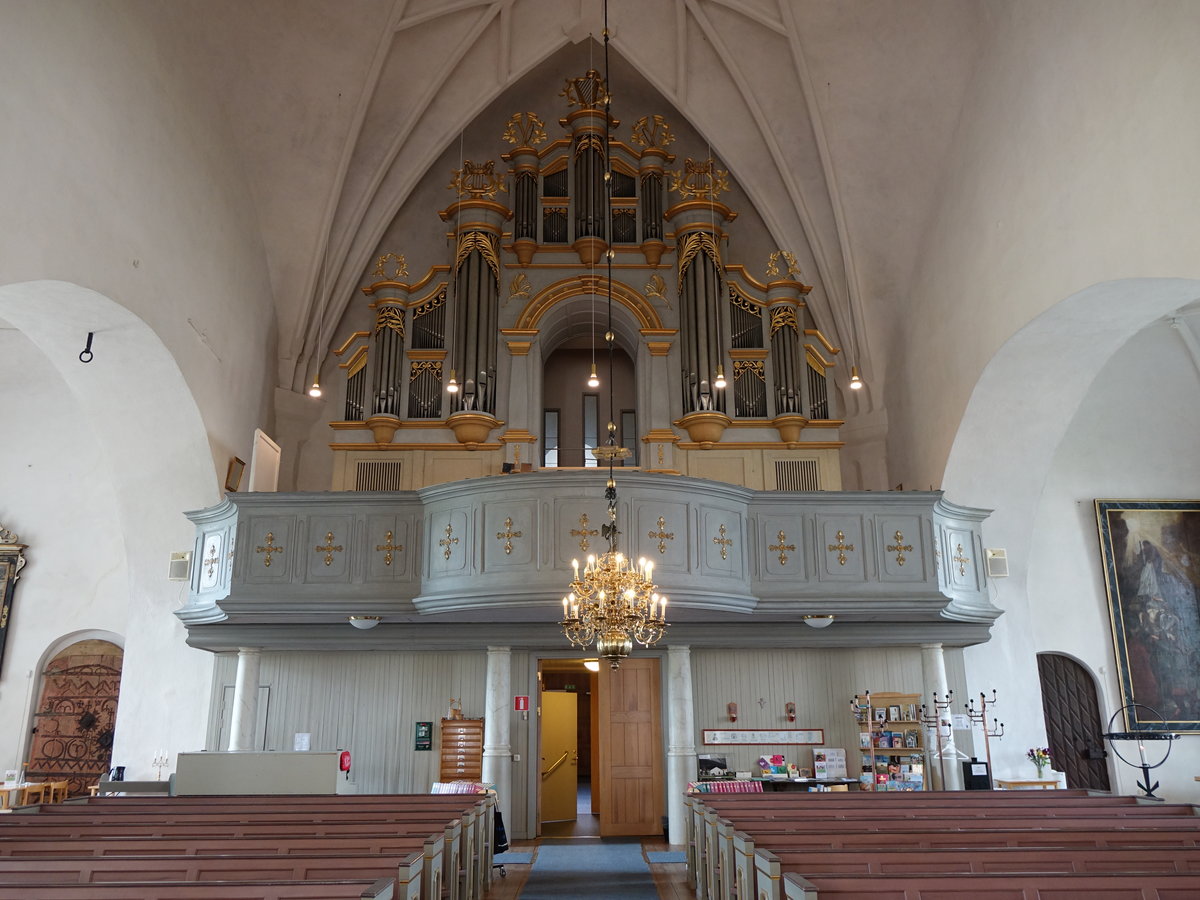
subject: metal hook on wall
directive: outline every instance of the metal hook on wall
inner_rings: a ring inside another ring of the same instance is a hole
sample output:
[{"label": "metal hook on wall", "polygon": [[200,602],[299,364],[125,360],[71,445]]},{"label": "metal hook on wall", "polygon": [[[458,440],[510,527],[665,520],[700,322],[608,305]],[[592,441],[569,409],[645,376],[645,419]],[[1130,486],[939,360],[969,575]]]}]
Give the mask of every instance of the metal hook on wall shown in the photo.
[{"label": "metal hook on wall", "polygon": [[94,334],[94,332],[89,332],[87,338],[86,345],[83,351],[79,355],[80,362],[87,364],[93,360],[94,356],[92,349],[92,345]]}]

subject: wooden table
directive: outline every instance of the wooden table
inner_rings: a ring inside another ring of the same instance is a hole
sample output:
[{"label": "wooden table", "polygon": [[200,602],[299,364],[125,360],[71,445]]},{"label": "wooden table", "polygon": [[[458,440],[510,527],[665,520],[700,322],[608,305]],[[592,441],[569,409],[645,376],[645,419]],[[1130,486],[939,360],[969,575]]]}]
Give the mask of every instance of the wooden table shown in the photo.
[{"label": "wooden table", "polygon": [[996,778],[994,782],[998,790],[1048,790],[1057,789],[1059,784],[1057,779],[1033,779],[1029,780]]},{"label": "wooden table", "polygon": [[33,800],[36,794],[37,802],[42,800],[49,787],[49,782],[5,782],[0,784],[0,808],[9,808],[16,805],[21,805],[24,801]]}]

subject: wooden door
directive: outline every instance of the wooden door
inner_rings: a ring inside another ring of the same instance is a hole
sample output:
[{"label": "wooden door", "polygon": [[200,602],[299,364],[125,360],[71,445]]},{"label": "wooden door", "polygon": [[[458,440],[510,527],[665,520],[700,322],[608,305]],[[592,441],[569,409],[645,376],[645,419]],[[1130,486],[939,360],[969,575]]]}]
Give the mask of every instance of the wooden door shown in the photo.
[{"label": "wooden door", "polygon": [[655,658],[626,659],[615,671],[602,662],[599,681],[599,707],[600,749],[599,770],[600,826],[602,836],[661,835],[663,808],[663,769],[660,706],[659,660]]},{"label": "wooden door", "polygon": [[574,692],[544,690],[542,694],[541,739],[541,822],[574,821],[577,817],[578,774],[577,719],[578,697]]},{"label": "wooden door", "polygon": [[1060,654],[1044,653],[1037,656],[1043,701],[1043,709],[1053,769],[1066,772],[1067,788],[1111,790],[1103,736],[1104,724],[1101,720],[1096,686],[1089,672],[1077,662]]}]

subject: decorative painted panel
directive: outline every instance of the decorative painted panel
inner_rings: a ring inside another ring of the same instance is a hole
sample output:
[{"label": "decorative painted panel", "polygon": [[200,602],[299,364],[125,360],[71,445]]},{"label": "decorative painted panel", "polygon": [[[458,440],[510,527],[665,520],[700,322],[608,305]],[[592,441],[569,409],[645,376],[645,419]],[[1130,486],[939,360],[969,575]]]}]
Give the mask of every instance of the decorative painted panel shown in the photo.
[{"label": "decorative painted panel", "polygon": [[413,562],[418,549],[414,536],[415,528],[410,527],[411,519],[407,516],[372,514],[365,517],[365,552],[364,581],[368,583],[410,580],[414,573]]},{"label": "decorative painted panel", "polygon": [[608,523],[607,506],[603,500],[567,498],[554,500],[553,506],[555,545],[552,558],[554,567],[562,569],[568,569],[573,558],[582,564],[589,554],[600,555],[608,549],[608,543],[602,535],[602,527]]},{"label": "decorative painted panel", "polygon": [[515,499],[483,504],[483,572],[530,567],[534,562],[538,535],[537,504],[535,499]]},{"label": "decorative painted panel", "polygon": [[703,561],[702,573],[708,575],[720,575],[728,577],[740,576],[744,570],[745,548],[745,539],[741,516],[733,511],[705,507],[700,510],[700,557]]},{"label": "decorative painted panel", "polygon": [[667,571],[686,572],[689,568],[688,548],[689,544],[689,508],[687,504],[666,502],[655,499],[642,500],[638,499],[632,502],[633,513],[632,517],[636,525],[632,536],[622,535],[621,547],[631,548],[627,551],[635,558],[642,556],[653,562],[657,572]]},{"label": "decorative painted panel", "polygon": [[763,516],[759,519],[758,563],[755,568],[764,580],[804,581],[809,577],[804,522],[801,517]]},{"label": "decorative painted panel", "polygon": [[928,576],[925,562],[927,554],[923,539],[928,529],[920,516],[883,515],[875,518],[875,529],[879,576],[880,582],[916,582],[925,580]]},{"label": "decorative painted panel", "polygon": [[240,580],[246,584],[283,584],[291,582],[297,560],[303,557],[302,547],[296,545],[297,525],[297,516],[263,515],[250,516],[239,529],[239,540],[245,565]]},{"label": "decorative painted panel", "polygon": [[338,515],[318,514],[309,517],[306,523],[307,544],[302,548],[304,579],[306,583],[345,583],[350,581],[351,561],[354,557],[355,543],[354,517],[349,514]]},{"label": "decorative painted panel", "polygon": [[944,532],[944,544],[942,564],[949,585],[952,589],[974,591],[980,588],[978,552],[974,535],[970,530],[958,528],[947,528]]},{"label": "decorative painted panel", "polygon": [[426,532],[429,536],[428,541],[427,571],[433,576],[467,573],[473,553],[473,531],[470,527],[472,511],[468,508],[454,508],[433,513],[426,520]]},{"label": "decorative painted panel", "polygon": [[823,582],[838,581],[866,581],[865,560],[868,550],[864,545],[864,525],[862,516],[818,514],[815,519],[819,543],[817,549],[817,571],[819,580]]}]

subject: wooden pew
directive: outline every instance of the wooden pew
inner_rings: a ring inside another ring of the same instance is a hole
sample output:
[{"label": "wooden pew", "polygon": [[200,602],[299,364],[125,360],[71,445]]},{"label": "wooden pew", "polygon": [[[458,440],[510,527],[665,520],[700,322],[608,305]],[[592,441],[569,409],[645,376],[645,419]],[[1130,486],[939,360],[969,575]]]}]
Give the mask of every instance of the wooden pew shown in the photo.
[{"label": "wooden pew", "polygon": [[789,872],[783,878],[783,897],[787,900],[830,900],[836,898],[867,900],[872,897],[912,900],[953,897],[1002,897],[1006,900],[1064,900],[1070,898],[1100,897],[1104,900],[1193,900],[1200,895],[1200,874],[1090,875],[1039,874],[1027,875],[931,875],[878,878],[855,876],[828,876],[810,880]]},{"label": "wooden pew", "polygon": [[365,880],[296,882],[224,882],[219,887],[204,883],[153,882],[104,884],[46,885],[42,884],[0,885],[0,900],[393,900],[394,887],[390,879],[373,882]]}]

